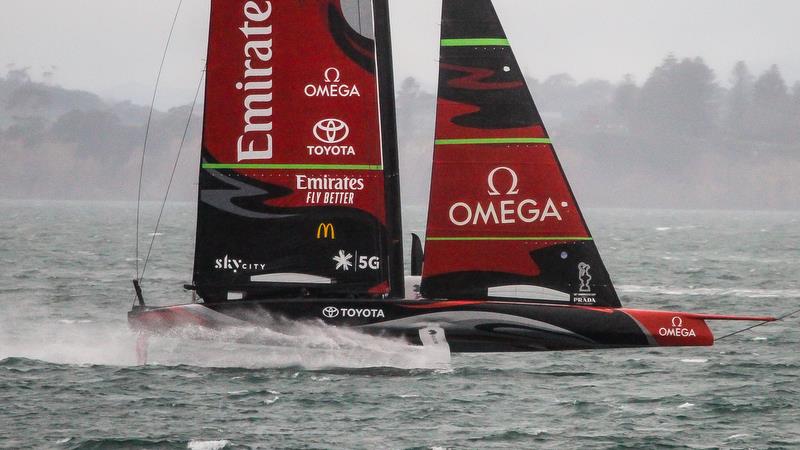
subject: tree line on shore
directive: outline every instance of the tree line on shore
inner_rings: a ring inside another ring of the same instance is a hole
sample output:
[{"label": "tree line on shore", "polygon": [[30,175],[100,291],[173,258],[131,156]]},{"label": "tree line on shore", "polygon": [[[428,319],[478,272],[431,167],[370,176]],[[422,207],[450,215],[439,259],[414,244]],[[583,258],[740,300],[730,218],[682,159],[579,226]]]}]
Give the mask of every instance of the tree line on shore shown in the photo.
[{"label": "tree line on shore", "polygon": [[[755,208],[800,209],[800,82],[786,83],[777,65],[754,75],[743,61],[736,63],[725,81],[715,74],[701,58],[678,58],[669,54],[641,84],[629,76],[616,83],[603,80],[576,81],[565,73],[542,80],[527,80],[579,200],[583,205],[664,208]],[[0,174],[4,198],[41,198],[134,200],[148,108],[128,102],[111,102],[89,92],[64,89],[48,81],[34,81],[26,69],[17,69],[0,78],[0,146],[7,169]],[[396,86],[404,200],[413,204],[426,204],[436,97],[411,77]],[[156,199],[161,196],[190,112],[190,104],[154,113],[146,162],[145,197]],[[199,149],[201,108],[196,108],[179,166],[173,200],[192,200]]]}]

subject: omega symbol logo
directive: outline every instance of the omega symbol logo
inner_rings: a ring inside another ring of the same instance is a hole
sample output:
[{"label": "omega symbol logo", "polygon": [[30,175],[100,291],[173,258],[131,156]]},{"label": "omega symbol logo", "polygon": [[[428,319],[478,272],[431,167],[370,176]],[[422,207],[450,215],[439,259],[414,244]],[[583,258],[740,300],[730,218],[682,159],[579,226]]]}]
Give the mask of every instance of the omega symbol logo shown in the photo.
[{"label": "omega symbol logo", "polygon": [[324,78],[325,82],[330,83],[336,83],[340,82],[340,72],[336,67],[331,67],[326,69],[324,73]]},{"label": "omega symbol logo", "polygon": [[347,124],[341,120],[332,118],[324,119],[316,123],[313,130],[314,136],[321,142],[328,144],[334,144],[344,141],[349,135],[349,128]]},{"label": "omega symbol logo", "polygon": [[673,327],[676,328],[682,328],[683,322],[682,318],[678,316],[674,316],[676,317],[673,317],[671,322]]},{"label": "omega symbol logo", "polygon": [[498,167],[489,172],[487,183],[488,181],[489,192],[488,190],[489,195],[496,196],[501,195],[501,193],[497,188],[495,184],[495,178],[496,174],[500,171],[504,171],[508,172],[511,176],[511,182],[510,186],[505,195],[515,195],[519,193],[519,190],[517,188],[518,182],[518,178],[517,173],[513,170],[507,167]]},{"label": "omega symbol logo", "polygon": [[339,313],[339,309],[335,307],[331,306],[330,306],[323,308],[323,315],[328,318],[334,318],[338,317]]}]

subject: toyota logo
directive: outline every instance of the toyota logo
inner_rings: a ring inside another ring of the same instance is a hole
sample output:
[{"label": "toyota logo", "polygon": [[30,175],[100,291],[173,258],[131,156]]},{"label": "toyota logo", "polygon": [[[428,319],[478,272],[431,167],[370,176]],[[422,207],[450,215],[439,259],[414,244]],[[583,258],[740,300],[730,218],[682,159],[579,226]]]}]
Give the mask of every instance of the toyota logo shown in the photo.
[{"label": "toyota logo", "polygon": [[339,309],[335,307],[331,306],[329,306],[324,308],[322,312],[325,317],[330,318],[336,318],[339,314]]},{"label": "toyota logo", "polygon": [[335,144],[341,142],[347,138],[349,134],[349,128],[347,124],[341,120],[337,119],[329,118],[328,119],[324,119],[316,123],[313,130],[314,136],[321,142],[328,144]]}]

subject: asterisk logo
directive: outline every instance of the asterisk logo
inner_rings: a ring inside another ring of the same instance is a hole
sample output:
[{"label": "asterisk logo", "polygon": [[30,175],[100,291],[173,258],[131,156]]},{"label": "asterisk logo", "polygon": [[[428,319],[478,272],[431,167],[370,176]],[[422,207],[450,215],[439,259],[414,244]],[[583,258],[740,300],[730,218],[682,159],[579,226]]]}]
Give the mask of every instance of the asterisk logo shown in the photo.
[{"label": "asterisk logo", "polygon": [[336,263],[336,270],[341,270],[348,271],[353,264],[351,263],[352,258],[352,254],[348,253],[346,254],[344,250],[340,250],[338,255],[332,258]]}]

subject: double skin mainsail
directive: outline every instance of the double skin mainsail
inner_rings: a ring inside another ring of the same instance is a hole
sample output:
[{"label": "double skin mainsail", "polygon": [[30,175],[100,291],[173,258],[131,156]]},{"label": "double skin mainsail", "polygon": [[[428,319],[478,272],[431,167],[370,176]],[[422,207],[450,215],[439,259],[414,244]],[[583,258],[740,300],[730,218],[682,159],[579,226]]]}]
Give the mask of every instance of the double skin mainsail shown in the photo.
[{"label": "double skin mainsail", "polygon": [[356,17],[349,23],[340,1],[243,1],[213,0],[212,5],[195,259],[194,280],[199,296],[208,303],[233,298],[292,298],[298,294],[322,296],[376,296],[403,297],[399,186],[390,51],[376,57],[376,39],[388,47],[387,7],[385,1],[375,2],[374,11],[349,8]]}]

